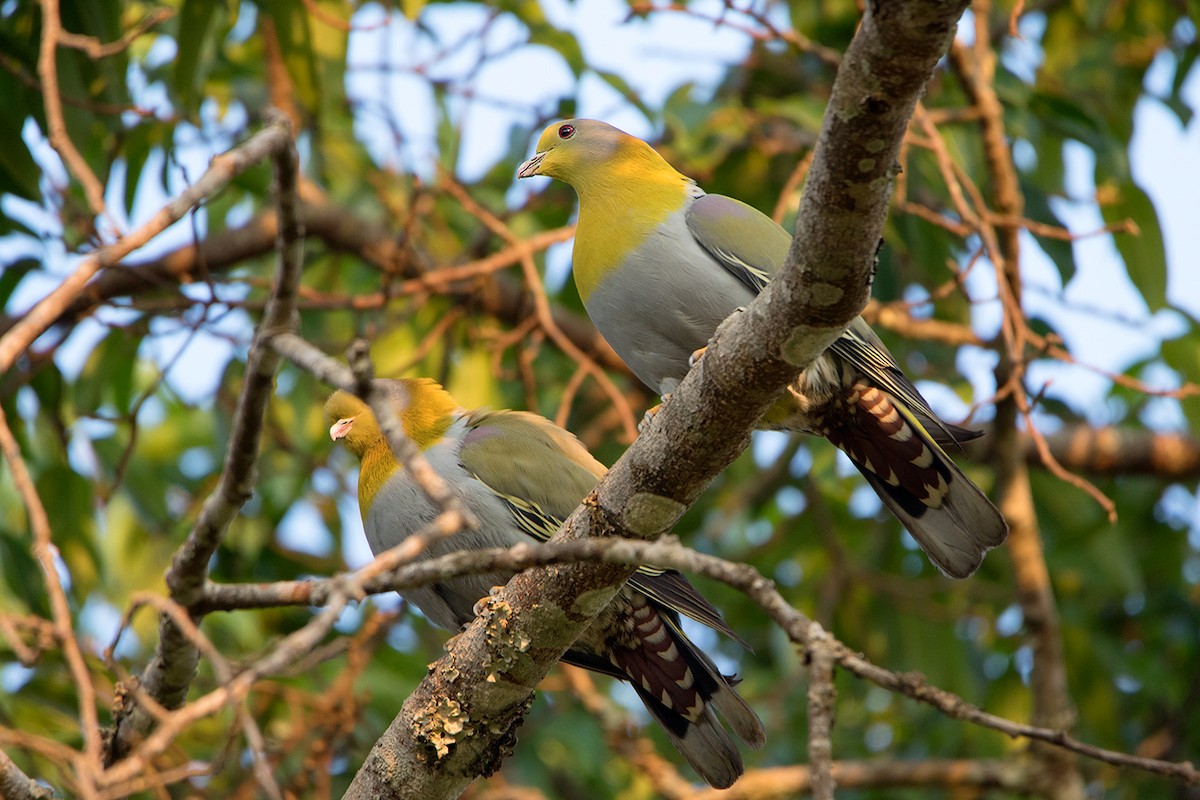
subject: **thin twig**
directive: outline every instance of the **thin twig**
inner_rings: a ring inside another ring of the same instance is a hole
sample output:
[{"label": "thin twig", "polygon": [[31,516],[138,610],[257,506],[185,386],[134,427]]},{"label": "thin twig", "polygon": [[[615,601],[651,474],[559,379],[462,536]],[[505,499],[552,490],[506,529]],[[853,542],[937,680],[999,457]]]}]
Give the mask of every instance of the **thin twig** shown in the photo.
[{"label": "thin twig", "polygon": [[209,168],[196,183],[174,198],[143,226],[85,258],[70,276],[18,320],[0,339],[0,373],[7,373],[18,357],[69,307],[79,299],[90,279],[99,271],[115,264],[148,242],[201,202],[219,192],[228,182],[284,143],[291,134],[280,123],[269,125],[241,145],[213,158]]},{"label": "thin twig", "polygon": [[160,7],[152,10],[137,23],[124,32],[120,38],[108,43],[102,43],[97,37],[78,34],[61,29],[57,40],[62,46],[81,50],[94,60],[112,56],[127,50],[135,40],[157,25],[174,17],[177,9]]},{"label": "thin twig", "polygon": [[[241,147],[217,157],[198,183],[157,214],[156,219],[182,213],[247,166],[269,155],[274,161],[278,220],[278,277],[249,352],[247,368],[218,485],[206,501],[185,542],[178,549],[166,575],[172,599],[185,606],[201,597],[209,562],[231,522],[249,496],[254,485],[264,410],[272,392],[279,356],[268,346],[272,336],[297,326],[295,301],[302,259],[303,229],[296,216],[296,180],[298,172],[298,157],[289,124],[277,115],[266,128]],[[172,707],[182,702],[200,654],[168,617],[163,617],[155,653],[138,687],[163,706]],[[136,702],[115,718],[106,761],[111,764],[120,759],[133,743],[154,725],[155,719]]]},{"label": "thin twig", "polygon": [[[42,25],[38,64],[38,72],[42,83],[48,140],[69,170],[83,186],[88,205],[93,215],[98,216],[106,213],[103,186],[72,141],[68,132],[59,91],[57,64],[57,47],[63,36],[58,0],[41,0],[42,10]],[[0,367],[0,372],[6,371],[8,363]]]},{"label": "thin twig", "polygon": [[456,513],[459,524],[465,527],[473,527],[477,524],[472,514],[453,494],[445,482],[432,468],[419,450],[404,433],[398,417],[398,409],[394,408],[388,398],[369,378],[369,362],[365,361],[367,347],[361,340],[353,347],[352,360],[358,362],[359,373],[331,358],[300,337],[289,332],[272,337],[270,345],[277,353],[328,385],[356,394],[370,406],[394,454],[425,494],[438,508]]},{"label": "thin twig", "polygon": [[81,793],[94,796],[95,789],[90,780],[101,766],[101,740],[95,688],[78,640],[75,635],[70,607],[58,571],[57,554],[47,513],[8,423],[4,410],[0,406],[0,444],[14,484],[26,508],[33,535],[33,552],[44,574],[56,638],[60,643],[76,690],[80,717],[80,731],[84,744],[83,759],[76,771]]},{"label": "thin twig", "polygon": [[503,239],[510,247],[519,248],[519,257],[526,283],[533,298],[539,323],[555,344],[589,372],[620,412],[627,440],[632,441],[639,434],[633,412],[624,396],[600,366],[563,333],[554,319],[545,290],[533,258],[533,250],[513,233],[511,229],[492,213],[478,203],[454,180],[444,173],[441,176],[441,186],[495,234]]},{"label": "thin twig", "polygon": [[[953,693],[929,685],[921,674],[895,672],[874,664],[836,638],[802,612],[792,607],[766,578],[753,567],[690,550],[671,536],[652,542],[630,539],[596,538],[540,544],[525,543],[509,548],[460,551],[389,569],[402,561],[393,550],[381,555],[376,564],[347,576],[288,584],[295,604],[319,606],[339,595],[339,583],[348,579],[365,594],[401,591],[465,575],[499,571],[514,572],[547,565],[587,562],[628,565],[650,564],[706,576],[739,590],[766,612],[791,640],[805,650],[823,649],[839,667],[878,686],[932,706],[947,716],[1001,732],[1011,737],[1033,738],[1105,763],[1142,770],[1200,786],[1200,772],[1188,762],[1167,762],[1100,748],[1078,740],[1060,730],[1020,723],[982,711]],[[249,601],[245,607],[264,607],[250,596],[264,590],[274,602],[285,596],[270,585],[209,586],[212,598],[229,600],[236,591]]]},{"label": "thin twig", "polygon": [[209,561],[229,524],[250,495],[254,484],[264,410],[273,388],[279,357],[269,345],[270,338],[281,332],[294,330],[298,323],[295,300],[299,280],[303,245],[303,230],[296,217],[295,183],[298,166],[298,159],[288,123],[279,118],[272,125],[287,134],[269,153],[276,160],[277,202],[280,218],[278,275],[275,289],[251,346],[246,369],[246,380],[239,397],[223,467],[217,486],[206,502],[186,541],[175,555],[166,578],[174,599],[186,605],[199,593]]},{"label": "thin twig", "polygon": [[[1022,382],[1029,326],[1023,311],[1019,226],[1011,223],[994,228],[980,191],[960,172],[980,218],[980,235],[997,270],[997,281],[1004,317],[1001,328],[1004,347],[996,372],[997,388],[1005,393],[996,404],[997,485],[1001,509],[1010,525],[1009,550],[1012,555],[1018,596],[1031,637],[1034,660],[1030,682],[1032,706],[1031,719],[1035,725],[1066,731],[1078,717],[1070,694],[1056,603],[1034,507],[1030,480],[1017,433],[1017,418],[1029,409]],[[967,96],[980,113],[979,124],[992,200],[1001,217],[1017,221],[1023,216],[1024,200],[1004,125],[1005,113],[995,88],[997,56],[988,31],[992,8],[991,0],[976,0],[974,9],[976,41],[972,47],[953,41],[948,58]],[[1055,798],[1076,798],[1084,796],[1083,782],[1076,765],[1061,752],[1034,746],[1034,754],[1055,784]]]}]

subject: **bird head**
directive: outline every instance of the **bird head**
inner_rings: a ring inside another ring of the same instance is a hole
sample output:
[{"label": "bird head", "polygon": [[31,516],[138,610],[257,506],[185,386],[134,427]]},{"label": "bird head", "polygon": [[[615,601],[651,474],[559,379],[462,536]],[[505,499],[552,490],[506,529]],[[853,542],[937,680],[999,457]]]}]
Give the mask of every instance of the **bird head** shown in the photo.
[{"label": "bird head", "polygon": [[329,397],[324,408],[326,422],[329,426],[329,433],[332,440],[344,440],[348,449],[360,458],[374,444],[384,439],[376,418],[366,403],[359,398],[342,390],[338,390]]},{"label": "bird head", "polygon": [[679,176],[649,144],[603,122],[585,119],[574,119],[553,123],[544,130],[538,141],[535,155],[520,166],[516,177],[525,178],[541,175],[559,179],[579,189],[598,181],[620,177],[633,178],[664,173]]},{"label": "bird head", "polygon": [[[382,390],[389,402],[393,403],[405,434],[423,449],[440,439],[452,422],[452,414],[457,406],[453,398],[442,386],[429,378],[395,380],[375,380],[375,387]],[[344,440],[348,449],[361,459],[366,452],[377,446],[388,447],[376,416],[365,402],[349,392],[338,390],[329,397],[324,406],[325,418],[331,439]]]}]

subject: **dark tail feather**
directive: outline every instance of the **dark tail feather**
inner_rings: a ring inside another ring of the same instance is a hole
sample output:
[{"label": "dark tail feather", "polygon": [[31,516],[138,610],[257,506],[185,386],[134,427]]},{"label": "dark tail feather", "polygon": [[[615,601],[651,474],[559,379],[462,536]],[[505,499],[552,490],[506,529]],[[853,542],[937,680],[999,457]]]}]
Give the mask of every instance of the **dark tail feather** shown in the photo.
[{"label": "dark tail feather", "polygon": [[[826,418],[827,438],[847,454],[887,506],[906,527],[939,570],[952,577],[964,578],[974,573],[986,552],[1004,541],[1009,530],[1001,514],[939,446],[937,428],[929,429],[900,401],[880,389],[860,381],[849,388],[846,403],[851,411]],[[960,433],[976,433],[954,426],[944,426],[939,433],[960,441]]]},{"label": "dark tail feather", "polygon": [[985,431],[966,428],[948,423],[936,418],[914,411],[915,415],[933,440],[941,447],[958,447],[961,451],[961,444],[983,437]]},{"label": "dark tail feather", "polygon": [[713,689],[706,699],[710,705],[716,708],[720,715],[745,745],[756,750],[761,748],[765,742],[765,735],[761,721],[756,714],[734,688],[741,681],[735,676],[724,676],[705,652],[698,649],[675,623],[668,620],[676,639],[677,645],[682,644],[682,650],[686,651],[686,657],[694,662],[694,670],[704,673],[712,679]]},{"label": "dark tail feather", "polygon": [[682,614],[731,638],[744,648],[754,652],[749,643],[726,623],[718,610],[692,586],[682,574],[675,570],[663,570],[659,572],[640,572],[629,578],[629,585],[644,593],[661,606],[674,612]]},{"label": "dark tail feather", "polygon": [[911,534],[936,567],[951,578],[967,578],[978,569],[986,552],[1004,542],[1009,529],[998,511],[974,484],[952,463],[951,477],[946,486],[947,492],[937,507],[930,506],[904,488],[886,483],[862,465],[855,463],[880,498]]},{"label": "dark tail feather", "polygon": [[659,724],[668,740],[702,778],[712,787],[722,789],[730,787],[744,773],[744,763],[736,746],[711,710],[706,707],[696,721],[687,720],[652,696],[640,686],[633,686],[647,709]]},{"label": "dark tail feather", "polygon": [[630,612],[640,647],[613,647],[608,654],[610,661],[623,672],[676,749],[709,784],[717,788],[727,788],[742,774],[744,767],[738,748],[715,714],[716,708],[747,746],[760,747],[765,738],[761,723],[754,713],[710,660],[694,646],[677,626],[642,595],[630,591]]}]

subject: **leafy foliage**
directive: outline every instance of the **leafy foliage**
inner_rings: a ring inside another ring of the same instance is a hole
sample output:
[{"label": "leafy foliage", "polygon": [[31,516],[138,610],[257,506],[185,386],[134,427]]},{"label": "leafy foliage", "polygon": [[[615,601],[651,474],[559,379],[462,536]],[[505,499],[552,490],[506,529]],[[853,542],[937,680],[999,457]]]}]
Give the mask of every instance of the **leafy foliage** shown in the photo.
[{"label": "leafy foliage", "polygon": [[[210,158],[255,131],[268,102],[286,110],[298,126],[310,219],[303,280],[301,334],[331,354],[365,336],[379,375],[432,375],[468,404],[527,408],[566,421],[606,464],[620,457],[629,431],[602,384],[588,377],[566,393],[579,364],[535,321],[519,260],[485,264],[507,244],[445,187],[452,180],[520,238],[568,225],[574,198],[562,185],[513,190],[513,175],[542,122],[562,115],[620,113],[658,134],[664,155],[707,188],[792,219],[799,195],[796,170],[815,142],[834,70],[824,50],[844,52],[860,17],[855,2],[772,4],[766,16],[691,6],[638,12],[613,26],[614,36],[656,22],[703,17],[710,31],[737,39],[741,53],[712,84],[660,83],[588,45],[582,7],[512,3],[198,2],[62,1],[63,27],[106,44],[137,33],[104,57],[60,45],[56,64],[68,135],[106,188],[107,214],[96,214],[51,149],[37,55],[43,12],[34,2],[0,7],[0,248],[2,332],[98,242],[146,221],[168,197],[195,180]],[[154,614],[138,611],[108,667],[100,659],[136,592],[164,592],[162,576],[219,474],[251,334],[270,285],[273,237],[255,235],[271,212],[267,166],[249,172],[94,286],[136,269],[156,273],[151,283],[80,302],[0,380],[0,402],[48,512],[76,627],[100,687],[101,724],[108,724],[111,685],[144,666],[158,640]],[[1007,3],[986,20],[999,57],[995,83],[1017,159],[1025,216],[1040,224],[1022,246],[1050,263],[1065,291],[1094,268],[1059,227],[1080,204],[1127,231],[1108,236],[1130,289],[1130,320],[1098,318],[1104,335],[1124,336],[1161,311],[1172,323],[1143,360],[1114,367],[1168,392],[1157,415],[1144,414],[1145,387],[1105,380],[1094,396],[1027,382],[1041,430],[1100,422],[1147,434],[1200,426],[1197,309],[1169,289],[1187,265],[1169,262],[1156,206],[1130,165],[1137,104],[1160,101],[1193,128],[1196,31],[1182,4],[1153,0],[1135,4],[1051,3],[1020,11],[1020,41],[1006,35]],[[757,566],[796,605],[879,665],[924,673],[931,682],[1003,717],[1028,719],[1031,647],[1006,554],[994,553],[973,580],[951,584],[938,575],[825,442],[784,443],[767,434],[717,481],[676,532],[691,547]],[[1029,479],[1062,624],[1064,659],[1082,740],[1174,761],[1199,757],[1200,730],[1189,722],[1200,668],[1200,558],[1194,474],[1112,474],[1095,480],[1120,513],[1114,524],[1090,497],[1035,465]],[[250,702],[279,783],[302,797],[339,794],[447,636],[382,596],[349,613],[325,649],[257,687]],[[975,403],[986,422],[998,309],[993,268],[963,224],[940,154],[915,125],[873,292],[917,321],[932,317],[983,337],[985,349],[881,330],[912,377],[948,388],[930,394],[951,419]],[[333,574],[365,558],[348,459],[330,449],[319,411],[327,387],[285,366],[269,411],[256,489],[210,566],[215,582],[267,582]],[[557,675],[549,679],[500,778],[558,796],[651,797],[656,789],[644,768],[614,748],[624,729],[603,727]],[[767,723],[768,747],[747,757],[750,768],[806,763],[803,659],[745,597],[723,585],[702,585],[755,652],[697,633]],[[840,759],[1013,758],[1020,749],[995,732],[963,724],[870,686],[841,678],[833,752]],[[34,739],[80,746],[77,694],[59,648],[20,628],[39,657],[22,668],[8,627],[0,628],[0,741],[22,769],[70,793],[68,776]],[[0,474],[0,614],[4,620],[51,617],[46,588],[30,550],[30,525],[10,472]],[[984,144],[960,77],[947,65],[935,78],[924,104],[963,185],[987,198],[993,190]],[[188,729],[176,743],[185,760],[213,767],[193,788],[215,796],[254,791],[254,777],[228,710]],[[231,661],[250,659],[310,618],[307,608],[209,614],[204,634]],[[1053,309],[1040,315],[1029,367],[1063,368],[1051,345],[1084,310],[1053,288]],[[554,309],[578,324],[582,305],[555,248],[538,254]],[[1161,778],[1085,765],[1083,773],[1122,799],[1169,792]],[[641,719],[627,692],[601,683],[598,694],[617,718]],[[613,368],[609,378],[638,415],[650,399],[629,374]],[[1092,155],[1087,197],[1075,192],[1072,146]],[[1167,95],[1155,98],[1145,86],[1155,62],[1173,69]],[[974,449],[967,469],[990,492],[994,464]],[[213,689],[218,679],[206,663],[192,691]],[[678,41],[691,59],[706,43]],[[173,14],[142,30],[147,13]],[[895,797],[886,787],[854,796]]]}]

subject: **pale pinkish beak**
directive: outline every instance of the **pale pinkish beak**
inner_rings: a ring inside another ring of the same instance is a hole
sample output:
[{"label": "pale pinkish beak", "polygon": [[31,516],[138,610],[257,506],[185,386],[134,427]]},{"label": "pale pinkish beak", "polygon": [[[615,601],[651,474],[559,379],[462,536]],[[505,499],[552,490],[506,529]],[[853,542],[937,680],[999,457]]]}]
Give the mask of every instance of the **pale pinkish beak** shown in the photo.
[{"label": "pale pinkish beak", "polygon": [[335,441],[340,439],[346,436],[352,427],[356,417],[345,418],[340,419],[330,427],[329,432],[331,439]]},{"label": "pale pinkish beak", "polygon": [[531,177],[539,175],[539,167],[546,154],[546,152],[536,154],[531,158],[520,165],[517,172],[517,178],[519,179]]}]

